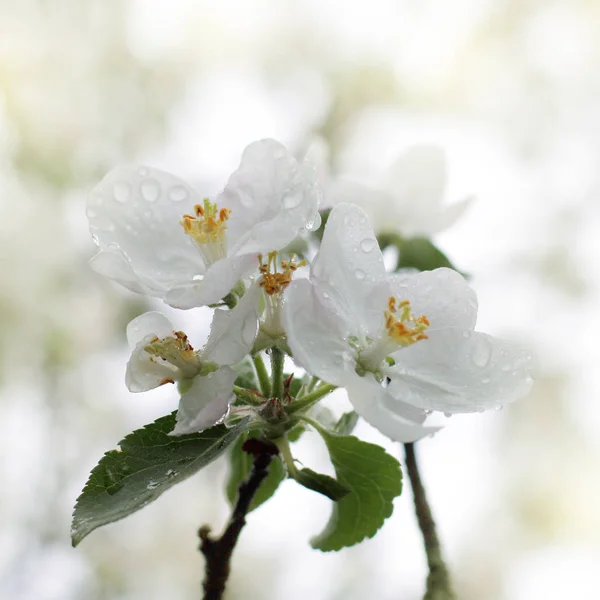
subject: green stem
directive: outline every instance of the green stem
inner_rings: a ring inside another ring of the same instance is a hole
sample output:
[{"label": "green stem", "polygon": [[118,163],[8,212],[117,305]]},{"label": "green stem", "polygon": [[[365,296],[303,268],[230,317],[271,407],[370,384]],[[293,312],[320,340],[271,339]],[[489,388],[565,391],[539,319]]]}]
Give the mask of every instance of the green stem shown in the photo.
[{"label": "green stem", "polygon": [[239,400],[247,404],[254,406],[260,405],[265,399],[261,397],[244,388],[238,386],[234,386],[233,390]]},{"label": "green stem", "polygon": [[236,305],[238,301],[238,298],[235,293],[231,292],[228,294],[222,299],[223,303],[227,305],[229,309],[233,309]]},{"label": "green stem", "polygon": [[449,572],[443,557],[439,539],[437,535],[436,527],[421,479],[416,458],[414,443],[405,443],[406,467],[413,491],[415,510],[419,527],[422,533],[429,570],[426,587],[426,592],[422,600],[458,600],[453,588]]},{"label": "green stem", "polygon": [[298,471],[295,465],[294,459],[292,455],[290,446],[287,437],[283,436],[283,437],[277,439],[275,442],[280,452],[282,458],[290,477],[295,478]]},{"label": "green stem", "polygon": [[271,396],[280,400],[283,395],[284,364],[285,354],[277,347],[272,347],[270,356],[271,358],[271,382],[272,380]]},{"label": "green stem", "polygon": [[296,400],[286,408],[288,414],[293,414],[305,410],[309,408],[329,393],[337,388],[337,386],[330,384],[323,384],[312,392],[305,395],[300,399]]},{"label": "green stem", "polygon": [[261,392],[265,399],[271,398],[271,387],[270,378],[261,354],[257,354],[253,356],[253,361],[256,371],[260,386]]}]

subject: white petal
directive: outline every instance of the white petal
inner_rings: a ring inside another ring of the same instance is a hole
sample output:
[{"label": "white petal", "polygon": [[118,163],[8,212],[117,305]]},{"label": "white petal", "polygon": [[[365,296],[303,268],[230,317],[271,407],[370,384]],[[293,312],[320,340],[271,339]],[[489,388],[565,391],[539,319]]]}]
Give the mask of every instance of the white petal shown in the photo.
[{"label": "white petal", "polygon": [[266,253],[273,250],[279,250],[293,240],[304,227],[318,219],[318,208],[320,197],[320,190],[317,184],[314,168],[307,164],[299,164],[283,145],[273,139],[266,139],[249,145],[245,150],[239,168],[231,176],[225,188],[218,198],[218,204],[232,210],[227,226],[227,235],[231,253],[239,254],[252,253]]},{"label": "white petal", "polygon": [[239,280],[250,274],[253,270],[258,268],[258,259],[256,254],[247,254],[236,256],[231,256],[220,260],[210,266],[202,279],[185,285],[175,286],[165,294],[164,299],[168,304],[176,308],[187,309],[218,303],[228,294]]},{"label": "white petal", "polygon": [[130,263],[127,258],[119,248],[112,248],[108,250],[100,250],[90,261],[91,268],[97,273],[115,281],[127,289],[135,293],[159,296],[163,293],[164,289],[162,285],[137,274],[133,270]]},{"label": "white petal", "polygon": [[450,329],[431,332],[429,339],[420,341],[395,353],[396,365],[387,372],[392,379],[388,389],[393,396],[416,407],[451,413],[482,411],[513,401],[527,394],[531,386],[532,361],[530,352],[515,344],[481,333],[468,330]]},{"label": "white petal", "polygon": [[352,324],[353,332],[360,332],[364,335],[374,335],[380,330],[389,295],[389,289],[382,255],[366,214],[358,206],[342,203],[334,207],[328,219],[320,249],[311,267],[311,279],[321,294],[334,304],[340,315]]},{"label": "white petal", "polygon": [[233,386],[237,375],[230,367],[224,367],[206,376],[198,376],[194,378],[191,388],[181,397],[177,417],[176,427],[169,435],[182,435],[202,431],[217,424],[227,413],[230,405],[234,400]]},{"label": "white petal", "polygon": [[[189,235],[185,234],[180,222],[183,215],[193,210],[194,204],[201,202],[201,198],[183,181],[168,173],[148,167],[124,166],[111,171],[94,189],[88,198],[87,211],[91,231],[100,249],[118,251],[130,265],[132,271],[149,290],[151,294],[160,297],[173,282],[189,280],[194,276],[203,272],[204,266],[199,253],[193,245]],[[112,276],[109,265],[103,264],[104,274],[118,281],[123,282],[123,267],[118,267]]]},{"label": "white petal", "polygon": [[289,346],[293,354],[294,362],[305,369],[311,374],[319,377],[323,380],[336,385],[344,385],[348,368],[353,369],[353,365],[347,365],[351,360],[350,348],[345,340],[344,322],[336,313],[329,310],[319,301],[314,288],[308,280],[299,280],[292,283],[285,292],[283,310],[283,321]]},{"label": "white petal", "polygon": [[178,380],[181,374],[179,369],[168,363],[158,362],[152,361],[150,355],[143,349],[156,337],[152,333],[141,339],[133,350],[127,365],[126,374],[126,385],[130,392],[141,392],[153,389],[167,382]]},{"label": "white petal", "polygon": [[410,300],[414,316],[426,315],[430,323],[429,332],[439,329],[443,329],[455,327],[465,329],[473,329],[476,323],[478,306],[476,294],[461,274],[449,268],[441,268],[431,271],[390,277],[391,293],[399,300]]},{"label": "white petal", "polygon": [[173,326],[169,319],[159,312],[151,311],[142,314],[131,321],[127,326],[127,337],[128,343],[131,349],[135,348],[141,341],[151,335],[160,339],[171,336],[173,336]]},{"label": "white petal", "polygon": [[441,148],[427,145],[417,145],[405,150],[391,167],[384,182],[383,188],[394,197],[400,207],[406,208],[408,216],[416,210],[423,214],[430,214],[442,200],[446,184],[446,161],[444,152]]},{"label": "white petal", "polygon": [[458,202],[453,203],[444,207],[438,214],[422,227],[420,234],[428,237],[434,234],[447,229],[459,219],[474,200],[473,195]]},{"label": "white petal", "polygon": [[221,365],[234,365],[243,359],[251,349],[255,339],[258,326],[259,310],[259,303],[262,291],[258,284],[253,284],[246,292],[235,307],[231,310],[216,310],[212,322],[210,335],[202,354],[203,360],[209,360]]},{"label": "white petal", "polygon": [[349,399],[357,413],[370,424],[392,440],[405,443],[412,442],[432,434],[441,428],[422,425],[426,415],[421,411],[416,411],[410,406],[396,400],[369,374],[362,378],[357,375],[348,379],[346,383]]}]

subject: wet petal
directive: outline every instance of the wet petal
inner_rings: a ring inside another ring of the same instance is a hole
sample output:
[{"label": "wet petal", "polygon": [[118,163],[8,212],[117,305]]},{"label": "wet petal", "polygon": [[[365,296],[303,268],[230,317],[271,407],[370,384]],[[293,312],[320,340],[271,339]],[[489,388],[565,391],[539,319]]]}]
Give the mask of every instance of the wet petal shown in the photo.
[{"label": "wet petal", "polygon": [[161,338],[173,336],[173,326],[169,319],[159,312],[155,311],[151,311],[142,314],[131,321],[127,326],[127,338],[130,348],[134,348],[144,339],[151,335],[155,337]]},{"label": "wet petal", "polygon": [[250,274],[253,270],[258,268],[258,259],[256,254],[247,254],[238,256],[231,256],[220,260],[209,267],[202,279],[174,287],[165,294],[164,299],[168,304],[176,308],[187,309],[218,303],[229,293],[238,281]]},{"label": "wet petal", "polygon": [[344,323],[335,312],[331,311],[319,301],[314,288],[308,280],[299,280],[292,283],[285,292],[283,310],[283,321],[289,346],[292,351],[295,363],[323,380],[336,385],[344,385],[347,369],[354,369],[350,349],[345,340]]},{"label": "wet petal", "polygon": [[237,374],[230,367],[224,367],[206,376],[198,376],[194,378],[191,388],[181,396],[175,427],[170,435],[182,435],[190,433],[200,432],[217,424],[227,413],[230,405],[235,399],[233,387]]},{"label": "wet petal", "polygon": [[358,206],[342,203],[334,207],[328,219],[320,249],[311,267],[311,280],[317,288],[322,297],[334,305],[339,315],[348,321],[353,332],[365,335],[375,335],[379,330],[383,322],[383,313],[387,306],[389,291],[382,255],[367,216]]},{"label": "wet petal", "polygon": [[454,413],[481,411],[503,405],[526,395],[531,387],[532,358],[530,352],[518,345],[481,333],[469,330],[450,329],[431,332],[429,339],[420,341],[395,353],[396,365],[387,372],[392,380],[388,389],[393,396],[418,408]]},{"label": "wet petal", "polygon": [[144,392],[155,388],[166,383],[173,382],[179,379],[181,375],[181,371],[169,363],[158,360],[154,360],[144,349],[156,336],[152,333],[141,339],[133,350],[130,358],[127,364],[125,380],[127,388],[132,392]]},{"label": "wet petal", "polygon": [[259,303],[262,291],[258,284],[254,284],[246,292],[235,307],[231,310],[215,310],[210,335],[202,354],[203,359],[215,362],[221,365],[232,365],[242,360],[249,352],[253,345],[257,333],[259,313]]},{"label": "wet petal", "polygon": [[320,190],[316,182],[316,173],[311,165],[298,163],[282,144],[272,139],[265,139],[249,145],[244,151],[239,168],[231,175],[225,188],[218,198],[218,205],[231,209],[227,232],[230,254],[263,253],[280,249],[292,241],[304,227],[318,219],[318,208],[320,197]]},{"label": "wet petal", "polygon": [[370,424],[392,440],[405,443],[412,442],[434,433],[441,428],[422,425],[425,419],[425,413],[401,402],[393,397],[368,373],[365,377],[354,376],[348,379],[346,383],[349,399],[357,413]]},{"label": "wet petal", "polygon": [[439,329],[456,327],[464,329],[473,329],[476,322],[478,305],[476,295],[463,276],[451,269],[441,268],[431,271],[390,277],[391,292],[399,301],[406,300],[410,301],[414,316],[426,315],[430,323],[429,332]]},{"label": "wet petal", "polygon": [[190,212],[201,199],[187,183],[168,173],[148,167],[123,166],[113,170],[90,193],[87,204],[87,214],[92,234],[101,251],[112,251],[128,263],[130,271],[113,258],[109,262],[106,257],[96,259],[104,274],[124,284],[129,289],[135,289],[131,273],[148,289],[147,293],[160,297],[175,282],[188,280],[204,271],[204,266],[200,256],[180,224],[183,214]]}]

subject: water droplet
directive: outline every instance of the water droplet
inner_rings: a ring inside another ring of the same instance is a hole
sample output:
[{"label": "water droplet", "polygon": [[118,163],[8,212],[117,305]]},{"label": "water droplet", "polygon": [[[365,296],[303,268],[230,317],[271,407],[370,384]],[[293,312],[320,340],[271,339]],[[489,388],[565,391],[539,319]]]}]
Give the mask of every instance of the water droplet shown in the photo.
[{"label": "water droplet", "polygon": [[159,483],[159,482],[151,480],[146,486],[148,490],[152,490],[158,487]]},{"label": "water droplet", "polygon": [[330,294],[328,292],[324,291],[322,294],[323,298],[328,299],[330,298]]},{"label": "water droplet", "polygon": [[154,202],[159,199],[160,193],[160,184],[156,180],[152,179],[146,179],[141,183],[140,187],[140,191],[143,198],[148,202]]},{"label": "water droplet", "polygon": [[185,200],[188,196],[188,191],[182,185],[177,185],[170,189],[169,196],[170,200],[175,202],[179,202]]},{"label": "water droplet", "polygon": [[126,203],[129,199],[131,195],[132,189],[131,185],[126,181],[122,180],[115,183],[113,187],[113,195],[115,200],[121,203]]},{"label": "water droplet", "polygon": [[366,275],[365,271],[364,271],[360,269],[356,269],[354,272],[355,277],[360,280],[362,280],[364,279]]},{"label": "water droplet", "polygon": [[463,331],[463,337],[466,339],[468,339],[470,336],[471,335],[469,331]]},{"label": "water droplet", "polygon": [[506,373],[512,370],[512,366],[509,364],[503,364],[501,367],[501,371]]},{"label": "water droplet", "polygon": [[169,469],[166,473],[165,475],[168,477],[171,477],[177,474],[177,472],[173,469]]},{"label": "water droplet", "polygon": [[371,238],[364,238],[360,243],[361,249],[366,253],[372,252],[376,245],[376,243],[375,239]]},{"label": "water droplet", "polygon": [[321,216],[317,213],[314,219],[308,222],[305,227],[308,231],[314,231],[318,229],[320,227],[321,223]]},{"label": "water droplet", "polygon": [[449,418],[453,416],[453,414],[452,413],[444,412],[444,416],[447,418]]},{"label": "water droplet", "polygon": [[494,410],[498,411],[498,412],[502,411],[504,407],[501,405],[497,405],[499,406],[496,406]]},{"label": "water droplet", "polygon": [[489,384],[491,380],[490,379],[489,377],[486,377],[482,379],[482,383],[485,384]]},{"label": "water droplet", "polygon": [[294,209],[301,204],[302,198],[301,194],[296,193],[296,194],[287,194],[283,200],[283,207],[288,210]]},{"label": "water droplet", "polygon": [[138,170],[138,174],[144,177],[148,175],[148,170],[144,167],[140,167]]},{"label": "water droplet", "polygon": [[475,365],[481,368],[486,367],[489,363],[491,358],[492,350],[490,342],[485,337],[477,337],[475,340],[471,355],[471,359]]}]

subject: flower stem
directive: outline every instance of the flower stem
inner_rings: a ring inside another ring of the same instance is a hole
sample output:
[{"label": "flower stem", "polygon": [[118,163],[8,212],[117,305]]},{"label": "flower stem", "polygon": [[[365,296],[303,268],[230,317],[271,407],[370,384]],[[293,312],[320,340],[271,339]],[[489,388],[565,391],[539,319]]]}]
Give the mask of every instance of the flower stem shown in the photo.
[{"label": "flower stem", "polygon": [[234,385],[233,391],[238,399],[246,404],[254,406],[260,405],[264,400],[264,398],[256,393],[247,389],[239,387]]},{"label": "flower stem", "polygon": [[271,358],[271,379],[272,383],[271,390],[271,396],[278,399],[281,399],[283,394],[283,382],[284,360],[285,356],[282,350],[277,347],[272,347],[270,356]]},{"label": "flower stem", "polygon": [[271,397],[271,387],[270,378],[261,354],[260,353],[253,356],[253,362],[255,367],[261,390],[263,397],[267,399]]},{"label": "flower stem", "polygon": [[291,477],[294,477],[297,472],[290,446],[287,437],[283,436],[275,441],[287,470]]},{"label": "flower stem", "polygon": [[267,477],[271,460],[277,452],[277,448],[272,445],[263,445],[258,448],[252,447],[254,458],[252,470],[247,480],[242,483],[239,488],[238,499],[225,531],[220,538],[211,538],[209,526],[202,526],[198,533],[201,540],[200,549],[205,558],[204,600],[222,600],[230,570],[230,563],[232,554],[242,529],[246,523],[245,519],[251,505],[254,496],[263,481]]},{"label": "flower stem", "polygon": [[322,384],[315,390],[292,402],[286,409],[289,414],[293,414],[307,409],[331,392],[337,388],[337,386],[330,384]]},{"label": "flower stem", "polygon": [[406,467],[412,487],[417,521],[423,537],[429,570],[426,586],[426,590],[423,600],[458,600],[453,589],[449,572],[443,557],[434,519],[426,497],[426,493],[421,480],[416,457],[414,443],[404,443],[406,462]]}]

